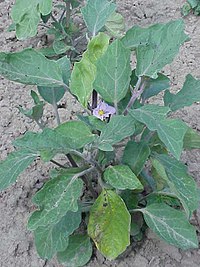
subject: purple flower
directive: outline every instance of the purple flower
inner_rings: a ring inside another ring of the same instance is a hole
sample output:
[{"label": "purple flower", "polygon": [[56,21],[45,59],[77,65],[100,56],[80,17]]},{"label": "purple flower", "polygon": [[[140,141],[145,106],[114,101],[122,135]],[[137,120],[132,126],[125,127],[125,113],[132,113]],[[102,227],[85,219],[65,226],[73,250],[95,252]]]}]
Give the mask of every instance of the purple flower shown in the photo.
[{"label": "purple flower", "polygon": [[115,108],[109,105],[103,101],[101,101],[98,105],[93,111],[93,115],[98,118],[102,120],[104,120],[104,119],[109,117],[111,115],[115,114],[116,112]]}]

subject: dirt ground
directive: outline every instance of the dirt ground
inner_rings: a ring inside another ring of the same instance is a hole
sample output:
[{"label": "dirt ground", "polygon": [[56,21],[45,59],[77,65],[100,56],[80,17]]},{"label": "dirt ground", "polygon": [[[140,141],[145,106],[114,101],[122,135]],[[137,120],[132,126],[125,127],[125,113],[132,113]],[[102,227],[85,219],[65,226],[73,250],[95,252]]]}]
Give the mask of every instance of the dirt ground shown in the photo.
[{"label": "dirt ground", "polygon": [[[48,170],[51,165],[49,164],[44,165],[39,162],[35,162],[28,170],[21,175],[17,183],[0,194],[0,267],[57,267],[61,266],[55,260],[49,261],[40,260],[35,250],[32,235],[26,228],[26,223],[31,211],[31,197],[42,185],[44,181],[48,178]],[[111,262],[107,261],[98,253],[88,265],[88,267],[108,266],[129,267],[200,267],[200,249],[184,252],[176,248],[170,246],[161,241],[149,230],[143,243],[136,247],[130,247],[127,252],[117,260]],[[15,84],[0,77],[0,160],[4,159],[8,153],[12,151],[12,141],[17,137],[24,134],[28,130],[37,130],[37,126],[30,123],[30,120],[25,118],[19,114],[17,107],[20,104],[26,107],[30,107],[31,101],[29,95],[31,87]],[[185,0],[145,0],[141,1],[127,0],[118,1],[118,9],[125,16],[128,27],[134,24],[144,26],[159,22],[164,22],[181,17],[180,9]],[[189,73],[200,79],[200,17],[190,16],[185,19],[186,27],[186,31],[192,39],[182,47],[179,55],[171,65],[165,68],[165,74],[170,76],[173,90],[180,89],[184,81],[185,76]],[[40,46],[44,39],[43,32],[40,32],[36,38],[23,42],[17,41],[13,32],[10,33],[6,31],[11,22],[9,15],[10,10],[13,1],[7,0],[0,0],[0,51],[14,51],[31,46],[35,47]],[[177,112],[177,116],[182,119],[196,130],[200,131],[200,103],[197,103],[192,106]],[[200,151],[185,152],[182,157],[183,161],[187,164],[190,172],[195,177],[200,187]],[[67,103],[67,107],[74,112],[78,111],[78,106],[67,96],[63,101]],[[45,112],[48,118],[49,124],[53,125],[54,115],[48,105]],[[71,114],[65,110],[61,110],[61,119],[66,120]],[[200,209],[198,213],[200,221]]]}]

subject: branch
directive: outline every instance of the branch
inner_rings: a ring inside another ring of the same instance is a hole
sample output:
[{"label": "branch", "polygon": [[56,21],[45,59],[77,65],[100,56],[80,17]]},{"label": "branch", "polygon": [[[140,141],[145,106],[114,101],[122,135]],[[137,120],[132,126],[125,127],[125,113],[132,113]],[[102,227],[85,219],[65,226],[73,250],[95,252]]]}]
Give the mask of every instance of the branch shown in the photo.
[{"label": "branch", "polygon": [[129,114],[128,113],[128,111],[132,106],[138,97],[141,96],[141,95],[143,92],[145,88],[146,84],[144,81],[142,84],[142,77],[139,77],[136,85],[131,98],[128,104],[123,113],[125,115]]}]

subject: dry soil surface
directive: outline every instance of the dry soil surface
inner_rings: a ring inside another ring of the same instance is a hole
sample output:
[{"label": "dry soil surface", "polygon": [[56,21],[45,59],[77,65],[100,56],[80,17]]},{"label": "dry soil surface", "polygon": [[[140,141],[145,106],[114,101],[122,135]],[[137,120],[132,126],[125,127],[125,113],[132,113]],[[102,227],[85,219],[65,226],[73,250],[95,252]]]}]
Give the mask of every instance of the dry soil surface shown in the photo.
[{"label": "dry soil surface", "polygon": [[[48,177],[48,171],[51,165],[42,166],[40,162],[34,162],[20,177],[17,183],[0,194],[0,267],[58,267],[59,265],[55,260],[49,261],[44,261],[39,258],[34,247],[32,234],[26,228],[26,223],[32,209],[31,198],[34,193],[41,187],[43,183]],[[130,247],[127,252],[117,260],[111,262],[107,261],[98,253],[88,265],[88,267],[108,266],[131,267],[200,267],[200,250],[193,250],[185,252],[170,246],[161,241],[150,231],[148,231],[144,242],[137,247]],[[0,160],[5,159],[6,155],[13,150],[12,141],[17,137],[21,136],[28,130],[38,130],[37,126],[30,123],[30,120],[23,117],[18,111],[17,106],[21,104],[26,107],[30,107],[31,101],[29,95],[31,87],[13,83],[1,78],[0,83]],[[180,9],[185,0],[145,0],[141,1],[127,0],[117,1],[119,11],[125,16],[128,27],[134,24],[145,26],[159,22],[164,22],[181,17]],[[165,72],[171,79],[172,90],[176,90],[180,89],[184,81],[186,75],[190,73],[195,77],[200,79],[200,17],[190,16],[185,19],[186,27],[186,31],[192,39],[181,48],[180,53],[171,65],[165,68]],[[43,31],[40,31],[36,37],[24,42],[17,41],[14,33],[8,33],[6,30],[11,22],[9,15],[13,1],[5,0],[0,0],[0,51],[13,51],[20,50],[24,47],[36,47],[41,46],[44,39]],[[176,113],[181,118],[196,130],[200,131],[200,104],[197,103]],[[190,173],[194,176],[200,187],[200,151],[184,152],[182,159],[188,165]],[[62,102],[66,102],[68,107],[72,112],[61,110],[61,118],[65,120],[69,119],[71,115],[78,110],[78,106],[70,97],[66,97]],[[49,106],[47,106],[45,111],[50,125],[54,125],[54,116]],[[200,218],[200,210],[198,214]]]}]

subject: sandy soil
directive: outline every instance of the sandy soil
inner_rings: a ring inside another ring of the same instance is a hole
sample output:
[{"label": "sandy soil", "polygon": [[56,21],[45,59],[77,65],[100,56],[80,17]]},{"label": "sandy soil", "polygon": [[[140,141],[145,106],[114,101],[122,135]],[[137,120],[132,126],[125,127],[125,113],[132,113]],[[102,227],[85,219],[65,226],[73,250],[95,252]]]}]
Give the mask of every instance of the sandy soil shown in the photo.
[{"label": "sandy soil", "polygon": [[[39,162],[35,162],[25,173],[24,171],[17,183],[7,190],[0,194],[0,267],[58,267],[59,265],[53,260],[48,262],[39,259],[34,247],[32,234],[26,228],[26,223],[32,209],[31,198],[34,193],[41,187],[43,183],[48,177],[48,171],[51,166],[50,164],[43,165]],[[137,247],[131,246],[126,253],[117,260],[111,262],[107,261],[98,253],[87,267],[109,266],[130,267],[196,267],[200,266],[200,250],[195,250],[184,252],[176,248],[170,246],[161,241],[150,231],[148,231],[144,242]],[[26,107],[30,107],[31,101],[29,95],[30,87],[12,83],[0,77],[0,160],[4,159],[9,152],[13,149],[11,142],[17,137],[24,134],[28,130],[37,130],[37,126],[30,123],[30,121],[19,114],[17,107],[20,104]],[[118,0],[119,11],[124,15],[128,26],[135,24],[143,26],[159,22],[164,22],[181,17],[180,8],[185,0],[145,0],[141,1],[127,0]],[[165,73],[171,77],[172,89],[176,90],[180,89],[184,81],[184,77],[189,73],[200,79],[200,50],[199,46],[200,40],[200,18],[191,15],[185,19],[186,27],[186,31],[192,39],[182,47],[179,55],[175,60],[172,65],[165,68]],[[13,51],[22,49],[24,47],[36,47],[41,45],[44,39],[42,30],[37,37],[24,42],[17,41],[15,37],[14,33],[9,33],[5,30],[11,22],[9,15],[10,9],[13,1],[5,0],[0,0],[0,51]],[[200,130],[200,104],[197,103],[192,106],[177,112],[177,116],[182,119],[195,129]],[[183,161],[188,165],[190,173],[194,176],[200,187],[200,151],[193,151],[183,153]],[[61,116],[64,121],[72,114],[78,110],[78,106],[67,96],[64,101],[72,112],[61,110]],[[48,105],[45,112],[48,118],[49,124],[53,125],[54,115]],[[198,213],[200,219],[200,209]]]}]

